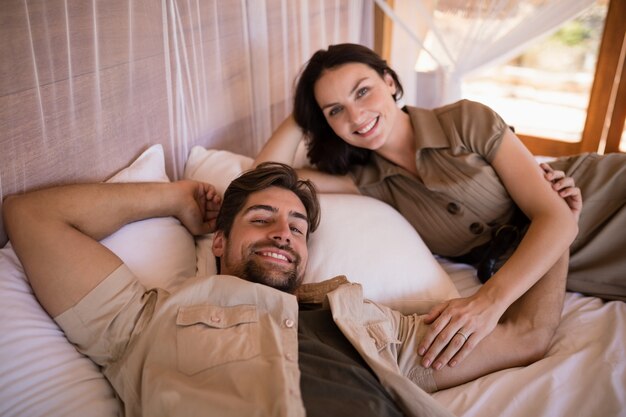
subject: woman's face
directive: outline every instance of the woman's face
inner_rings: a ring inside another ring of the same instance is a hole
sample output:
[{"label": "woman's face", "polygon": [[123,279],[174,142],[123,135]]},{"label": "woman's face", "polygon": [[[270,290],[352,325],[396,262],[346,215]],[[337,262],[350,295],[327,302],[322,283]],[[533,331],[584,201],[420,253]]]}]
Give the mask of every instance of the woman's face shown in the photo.
[{"label": "woman's face", "polygon": [[365,64],[357,63],[350,63],[324,71],[314,86],[314,93],[316,100],[333,131],[346,142],[357,147],[373,150],[377,150],[385,144],[394,127],[399,110],[392,95],[396,93],[396,87],[392,77],[388,73],[382,77],[373,69]]}]

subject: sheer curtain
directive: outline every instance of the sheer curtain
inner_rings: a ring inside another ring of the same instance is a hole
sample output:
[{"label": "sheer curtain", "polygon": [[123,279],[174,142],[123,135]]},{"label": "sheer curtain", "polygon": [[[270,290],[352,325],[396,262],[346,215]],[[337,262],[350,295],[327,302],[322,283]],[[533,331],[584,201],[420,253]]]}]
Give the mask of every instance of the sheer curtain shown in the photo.
[{"label": "sheer curtain", "polygon": [[172,97],[168,101],[171,139],[178,142],[175,147],[181,154],[174,160],[183,160],[191,146],[199,141],[219,148],[230,149],[251,155],[258,151],[273,130],[291,110],[292,86],[299,69],[316,49],[327,47],[330,43],[349,42],[371,44],[372,31],[370,22],[373,4],[367,0],[290,0],[208,1],[199,0],[177,1],[163,0],[167,8],[164,15],[164,47],[171,55],[166,63],[167,79],[171,84]]},{"label": "sheer curtain", "polygon": [[[164,146],[168,176],[172,179],[180,179],[190,149],[195,145],[229,150],[254,156],[277,124],[291,111],[292,83],[300,68],[315,50],[340,42],[372,43],[373,0],[4,0],[0,9],[0,158],[0,197],[43,185],[82,181],[101,181],[126,165],[150,145],[160,143]],[[4,236],[0,224],[0,244]]]},{"label": "sheer curtain", "polygon": [[391,64],[398,72],[405,86],[405,103],[424,107],[435,107],[461,99],[461,80],[467,75],[482,68],[502,63],[518,54],[530,43],[554,30],[562,23],[574,17],[592,4],[594,0],[478,0],[465,1],[457,0],[395,0],[393,9],[383,0],[374,0],[395,23],[392,38]]}]

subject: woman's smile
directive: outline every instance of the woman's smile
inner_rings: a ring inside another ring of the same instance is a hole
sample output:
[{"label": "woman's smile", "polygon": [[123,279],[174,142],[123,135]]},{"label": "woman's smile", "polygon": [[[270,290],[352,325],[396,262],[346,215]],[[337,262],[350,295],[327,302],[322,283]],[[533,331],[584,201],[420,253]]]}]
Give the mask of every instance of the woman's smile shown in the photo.
[{"label": "woman's smile", "polygon": [[379,117],[375,117],[363,127],[355,131],[355,133],[363,136],[367,136],[368,134],[373,133],[374,126],[375,127],[378,123]]}]

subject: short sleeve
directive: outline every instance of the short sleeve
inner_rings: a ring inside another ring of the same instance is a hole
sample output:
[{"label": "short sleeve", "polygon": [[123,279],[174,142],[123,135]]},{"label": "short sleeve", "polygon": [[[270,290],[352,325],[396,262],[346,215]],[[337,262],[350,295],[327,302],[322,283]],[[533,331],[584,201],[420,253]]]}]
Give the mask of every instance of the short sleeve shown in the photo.
[{"label": "short sleeve", "polygon": [[461,100],[455,104],[437,109],[437,114],[440,120],[442,127],[448,138],[455,138],[465,147],[470,151],[480,155],[491,163],[500,144],[505,131],[509,127],[502,118],[496,112],[486,105],[477,102],[466,100]]},{"label": "short sleeve", "polygon": [[53,319],[63,329],[69,341],[77,347],[78,351],[84,354],[101,366],[114,362],[123,354],[130,341],[134,331],[140,326],[145,318],[141,313],[153,310],[145,307],[156,302],[139,282],[126,265],[122,264],[74,306]]}]

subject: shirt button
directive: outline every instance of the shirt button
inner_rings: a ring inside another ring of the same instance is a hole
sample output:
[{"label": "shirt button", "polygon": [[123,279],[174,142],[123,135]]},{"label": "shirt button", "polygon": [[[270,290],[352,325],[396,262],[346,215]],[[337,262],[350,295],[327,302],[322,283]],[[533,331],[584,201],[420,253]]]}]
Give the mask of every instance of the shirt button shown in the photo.
[{"label": "shirt button", "polygon": [[454,202],[450,202],[447,206],[447,211],[451,214],[457,214],[460,212],[461,208],[458,203]]},{"label": "shirt button", "polygon": [[219,316],[211,316],[210,318],[211,322],[218,323],[222,320],[221,319]]},{"label": "shirt button", "polygon": [[471,224],[469,228],[472,234],[478,235],[481,234],[484,230],[484,228],[482,224],[477,222],[475,222]]},{"label": "shirt button", "polygon": [[295,324],[293,320],[289,319],[286,319],[284,322],[285,327],[290,328],[292,328],[294,325]]},{"label": "shirt button", "polygon": [[285,356],[287,360],[293,362],[295,360],[295,356],[293,354],[289,353],[288,352]]}]

